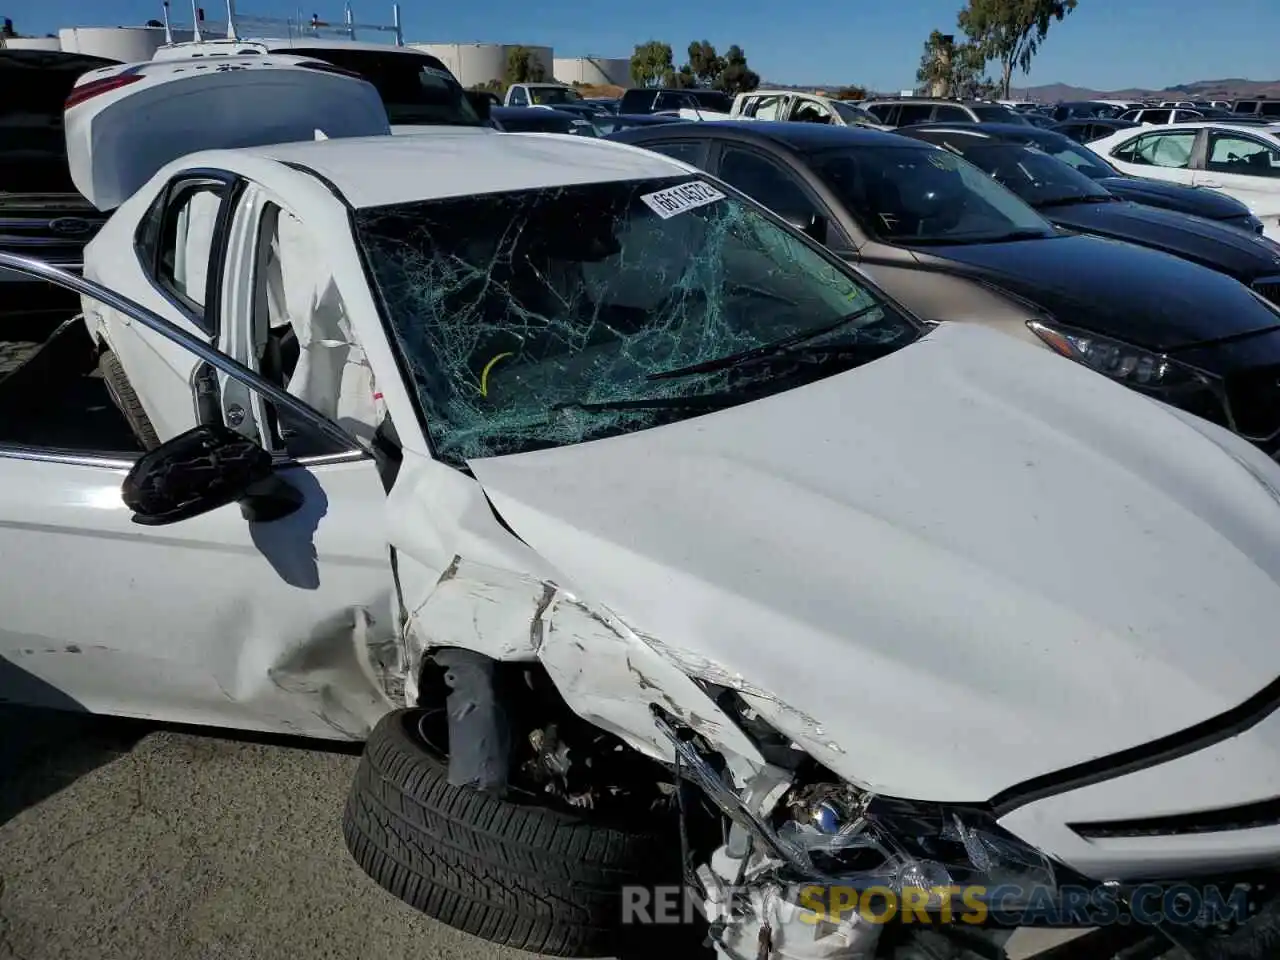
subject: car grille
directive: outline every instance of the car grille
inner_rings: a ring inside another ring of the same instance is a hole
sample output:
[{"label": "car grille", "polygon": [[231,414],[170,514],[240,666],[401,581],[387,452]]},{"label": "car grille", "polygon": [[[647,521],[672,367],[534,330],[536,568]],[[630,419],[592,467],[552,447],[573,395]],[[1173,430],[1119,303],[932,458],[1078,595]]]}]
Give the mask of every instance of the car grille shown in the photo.
[{"label": "car grille", "polygon": [[1228,402],[1237,432],[1250,440],[1261,441],[1270,439],[1280,431],[1280,364],[1244,371],[1228,376],[1225,384]]}]

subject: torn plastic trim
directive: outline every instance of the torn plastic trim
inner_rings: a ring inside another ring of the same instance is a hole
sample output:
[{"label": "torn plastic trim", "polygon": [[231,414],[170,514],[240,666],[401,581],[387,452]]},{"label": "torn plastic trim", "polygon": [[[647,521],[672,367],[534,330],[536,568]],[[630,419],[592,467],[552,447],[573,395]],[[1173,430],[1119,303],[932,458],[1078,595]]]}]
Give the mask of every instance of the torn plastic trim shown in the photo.
[{"label": "torn plastic trim", "polygon": [[[771,826],[753,811],[741,795],[728,787],[687,737],[669,722],[663,710],[655,705],[653,709],[654,722],[659,731],[670,741],[675,755],[677,773],[699,787],[724,815],[750,832],[780,860],[800,866],[793,853],[778,836]],[[789,778],[784,786],[790,786]]]}]

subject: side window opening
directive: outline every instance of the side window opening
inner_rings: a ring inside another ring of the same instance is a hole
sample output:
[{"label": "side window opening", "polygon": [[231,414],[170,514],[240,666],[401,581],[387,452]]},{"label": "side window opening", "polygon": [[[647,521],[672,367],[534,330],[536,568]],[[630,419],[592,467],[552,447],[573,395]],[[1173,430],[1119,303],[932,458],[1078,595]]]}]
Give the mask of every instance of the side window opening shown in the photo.
[{"label": "side window opening", "polygon": [[186,308],[194,322],[207,333],[215,333],[215,326],[206,316],[206,304],[214,240],[219,215],[228,187],[220,181],[201,181],[177,186],[171,191],[160,232],[155,279]]},{"label": "side window opening", "polygon": [[693,140],[680,140],[645,144],[645,148],[695,166],[704,166],[700,162],[703,158],[702,142]]},{"label": "side window opening", "polygon": [[[269,205],[262,219],[257,256],[253,322],[259,372],[273,383],[356,435],[371,439],[379,425],[381,408],[369,363],[351,328],[345,303],[329,266],[301,220],[277,206]],[[296,457],[338,452],[331,441],[266,404],[273,445]]]}]

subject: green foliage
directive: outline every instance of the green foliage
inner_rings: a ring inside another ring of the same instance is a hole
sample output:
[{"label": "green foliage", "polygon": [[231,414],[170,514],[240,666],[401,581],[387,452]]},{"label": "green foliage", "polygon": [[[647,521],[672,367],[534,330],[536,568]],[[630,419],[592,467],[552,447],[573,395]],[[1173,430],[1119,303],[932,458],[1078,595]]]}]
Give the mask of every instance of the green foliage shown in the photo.
[{"label": "green foliage", "polygon": [[509,49],[504,80],[509,84],[532,82],[541,82],[546,80],[546,68],[535,56],[532,50],[523,46],[516,46]]},{"label": "green foliage", "polygon": [[987,59],[997,61],[1002,69],[998,89],[1004,97],[1008,97],[1014,68],[1018,66],[1024,74],[1028,72],[1033,58],[1046,37],[1052,22],[1062,20],[1076,8],[1078,0],[968,0],[968,6],[958,14],[958,25]]},{"label": "green foliage", "polygon": [[697,84],[704,86],[711,86],[723,72],[726,66],[726,60],[717,54],[715,47],[706,40],[691,42],[688,48],[688,62],[680,71],[694,78]]},{"label": "green foliage", "polygon": [[682,88],[702,87],[719,89],[731,95],[756,89],[760,82],[759,76],[748,68],[745,54],[739,46],[733,44],[722,57],[708,40],[692,41],[688,47],[688,61],[676,69],[670,44],[657,41],[650,41],[636,46],[631,61],[631,80],[638,86],[661,86]]},{"label": "green foliage", "polygon": [[504,99],[506,92],[510,85],[508,81],[495,79],[486,82],[473,85],[469,89],[473,91],[482,92],[491,92]]},{"label": "green foliage", "polygon": [[732,96],[758,89],[761,77],[748,67],[746,56],[742,49],[736,44],[730,46],[724,56],[724,68],[714,82],[715,87]]},{"label": "green foliage", "polygon": [[934,94],[934,87],[942,87],[942,95],[971,99],[989,97],[997,88],[986,75],[987,59],[982,48],[972,42],[957,44],[935,29],[925,43],[916,77],[926,95]]},{"label": "green foliage", "polygon": [[636,45],[631,60],[631,81],[638,86],[647,87],[672,85],[676,74],[671,46],[667,43],[653,40]]}]

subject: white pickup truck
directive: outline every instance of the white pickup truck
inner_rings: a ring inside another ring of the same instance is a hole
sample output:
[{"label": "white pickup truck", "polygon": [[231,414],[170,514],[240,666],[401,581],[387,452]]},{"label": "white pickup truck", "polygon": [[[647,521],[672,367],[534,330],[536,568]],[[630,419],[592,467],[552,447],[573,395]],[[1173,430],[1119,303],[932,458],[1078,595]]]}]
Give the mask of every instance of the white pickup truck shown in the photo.
[{"label": "white pickup truck", "polygon": [[507,90],[503,105],[509,107],[544,106],[554,106],[559,104],[584,102],[582,96],[570,86],[556,82],[525,82],[512,84]]},{"label": "white pickup truck", "polygon": [[[692,891],[721,960],[1000,957],[1009,925],[1032,917],[1086,926],[1137,915],[1127,932],[1198,946],[1232,934],[1218,956],[1273,957],[1280,761],[1280,467],[1244,440],[1048,352],[976,325],[923,322],[858,271],[726,184],[662,154],[597,139],[447,127],[396,138],[374,88],[345,74],[261,56],[200,69],[184,63],[138,65],[80,83],[64,123],[75,186],[110,218],[85,250],[84,278],[7,253],[0,265],[74,289],[85,307],[46,347],[58,360],[0,379],[0,699],[147,718],[366,742],[342,822],[350,853],[385,888],[427,914],[479,936],[546,955],[617,956],[683,909],[668,894]],[[1214,902],[1182,883],[1163,901],[1149,883],[1190,877],[1213,884]],[[102,357],[116,370],[106,391],[92,370]],[[126,415],[114,432],[94,426],[117,407]]]}]

